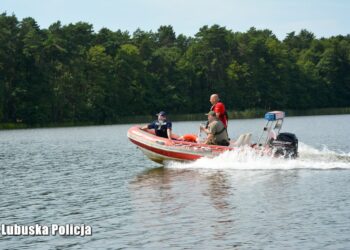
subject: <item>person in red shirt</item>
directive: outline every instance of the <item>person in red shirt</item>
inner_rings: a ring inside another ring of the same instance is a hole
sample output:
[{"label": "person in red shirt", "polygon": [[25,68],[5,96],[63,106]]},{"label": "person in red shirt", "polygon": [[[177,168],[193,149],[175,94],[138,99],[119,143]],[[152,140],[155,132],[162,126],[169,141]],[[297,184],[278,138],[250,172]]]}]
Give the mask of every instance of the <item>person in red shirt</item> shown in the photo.
[{"label": "person in red shirt", "polygon": [[225,106],[220,100],[218,94],[212,94],[210,97],[210,102],[212,105],[210,111],[214,111],[216,113],[216,117],[218,117],[220,121],[224,124],[225,128],[227,128],[228,122],[228,118]]}]

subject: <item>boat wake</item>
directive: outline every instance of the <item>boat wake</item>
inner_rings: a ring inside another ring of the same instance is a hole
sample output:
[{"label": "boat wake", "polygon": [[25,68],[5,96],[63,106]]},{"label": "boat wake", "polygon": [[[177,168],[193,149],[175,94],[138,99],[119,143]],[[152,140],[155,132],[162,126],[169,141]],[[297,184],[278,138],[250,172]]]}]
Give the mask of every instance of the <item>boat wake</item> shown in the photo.
[{"label": "boat wake", "polygon": [[255,170],[278,169],[284,170],[295,169],[350,169],[350,153],[343,153],[330,150],[326,147],[320,150],[312,147],[303,143],[299,143],[299,157],[296,159],[289,159],[275,158],[271,156],[261,155],[257,154],[255,150],[248,147],[233,151],[224,152],[224,153],[212,159],[206,158],[202,158],[196,161],[188,163],[169,162],[165,167],[170,168],[195,169],[219,169],[223,170],[227,169],[248,170]]}]

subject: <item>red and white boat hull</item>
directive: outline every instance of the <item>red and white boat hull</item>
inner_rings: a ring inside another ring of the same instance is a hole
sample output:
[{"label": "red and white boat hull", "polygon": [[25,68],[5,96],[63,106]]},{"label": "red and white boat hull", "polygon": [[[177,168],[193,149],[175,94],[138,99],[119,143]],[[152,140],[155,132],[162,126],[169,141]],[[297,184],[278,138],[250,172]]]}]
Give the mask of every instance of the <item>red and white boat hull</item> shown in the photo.
[{"label": "red and white boat hull", "polygon": [[196,160],[202,157],[207,157],[211,158],[216,156],[226,151],[233,150],[233,147],[210,145],[203,144],[183,141],[173,140],[156,136],[153,131],[149,130],[141,130],[139,126],[134,126],[129,129],[127,135],[131,142],[138,146],[147,157],[156,162],[161,163],[165,161],[191,161]]}]

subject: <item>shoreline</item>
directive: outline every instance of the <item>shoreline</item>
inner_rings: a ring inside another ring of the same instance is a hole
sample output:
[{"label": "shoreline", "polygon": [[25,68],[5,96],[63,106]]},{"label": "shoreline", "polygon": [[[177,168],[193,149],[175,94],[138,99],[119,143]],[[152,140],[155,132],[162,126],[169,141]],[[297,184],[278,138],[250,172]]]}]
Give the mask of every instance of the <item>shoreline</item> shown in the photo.
[{"label": "shoreline", "polygon": [[[119,121],[111,122],[100,123],[92,122],[73,122],[75,121],[58,123],[40,124],[32,125],[21,123],[0,123],[0,130],[30,129],[37,128],[49,128],[72,127],[89,126],[118,125],[125,124],[146,123],[151,121],[155,119],[155,116],[147,115],[139,115],[135,116],[121,117]],[[289,109],[285,110],[286,117],[305,116],[332,115],[350,114],[350,107],[345,107],[343,108],[325,108],[313,109],[297,110]],[[267,111],[260,109],[247,109],[249,110],[237,111],[228,111],[229,119],[247,119],[262,118]],[[180,121],[204,121],[205,117],[204,113],[197,113],[195,114],[179,114],[169,115],[171,121],[175,122]]]}]

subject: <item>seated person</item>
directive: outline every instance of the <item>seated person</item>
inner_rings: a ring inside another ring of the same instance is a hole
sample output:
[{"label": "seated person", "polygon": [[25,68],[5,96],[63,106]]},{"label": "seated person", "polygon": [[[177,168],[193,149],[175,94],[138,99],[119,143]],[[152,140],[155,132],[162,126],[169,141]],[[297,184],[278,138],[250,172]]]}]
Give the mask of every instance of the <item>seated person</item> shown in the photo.
[{"label": "seated person", "polygon": [[168,121],[166,117],[166,113],[163,111],[162,111],[157,114],[158,118],[158,120],[154,121],[151,123],[141,128],[142,130],[149,129],[153,129],[155,130],[155,134],[160,137],[167,138],[171,140],[172,138],[172,125],[171,121]]},{"label": "seated person", "polygon": [[214,111],[210,111],[207,115],[208,115],[208,128],[205,128],[205,126],[200,127],[201,131],[203,131],[207,134],[207,138],[205,142],[203,143],[210,145],[216,145],[227,146],[231,143],[229,143],[229,139],[224,124],[216,117],[216,113]]}]

